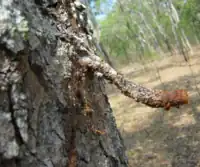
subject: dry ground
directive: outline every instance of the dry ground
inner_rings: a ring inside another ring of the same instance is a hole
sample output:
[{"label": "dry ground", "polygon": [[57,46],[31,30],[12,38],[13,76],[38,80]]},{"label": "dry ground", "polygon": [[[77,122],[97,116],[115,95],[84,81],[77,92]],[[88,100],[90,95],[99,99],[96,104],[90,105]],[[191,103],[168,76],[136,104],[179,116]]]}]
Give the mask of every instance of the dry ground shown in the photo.
[{"label": "dry ground", "polygon": [[118,128],[120,129],[125,145],[127,148],[127,154],[129,158],[129,163],[131,167],[200,167],[200,49],[196,49],[194,54],[191,58],[189,63],[185,63],[180,55],[168,58],[149,64],[145,72],[143,69],[138,70],[134,67],[137,65],[130,65],[121,70],[129,80],[142,84],[147,87],[158,89],[174,89],[181,88],[189,90],[190,101],[189,105],[182,106],[180,109],[173,109],[167,112],[162,109],[153,109],[138,103],[133,100],[122,95],[115,88],[109,95],[109,99],[115,115]]}]

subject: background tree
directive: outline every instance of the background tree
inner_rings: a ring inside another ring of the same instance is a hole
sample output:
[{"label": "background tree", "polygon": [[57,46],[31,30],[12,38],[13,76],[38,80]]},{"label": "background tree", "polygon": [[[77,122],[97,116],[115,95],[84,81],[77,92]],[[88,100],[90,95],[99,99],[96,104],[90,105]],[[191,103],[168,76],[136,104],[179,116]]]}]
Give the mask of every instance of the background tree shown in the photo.
[{"label": "background tree", "polygon": [[[105,45],[110,55],[119,59],[119,62],[128,60],[132,59],[136,61],[139,60],[159,56],[170,51],[172,55],[176,53],[179,53],[185,57],[183,58],[187,61],[189,56],[192,52],[191,45],[196,45],[198,42],[198,36],[197,36],[199,28],[198,24],[198,20],[199,10],[197,1],[193,0],[184,1],[170,0],[166,0],[136,1],[130,0],[126,1],[122,0],[117,0],[114,5],[111,11],[105,18],[100,21],[101,29],[101,40]],[[109,39],[107,37],[109,33]]]}]

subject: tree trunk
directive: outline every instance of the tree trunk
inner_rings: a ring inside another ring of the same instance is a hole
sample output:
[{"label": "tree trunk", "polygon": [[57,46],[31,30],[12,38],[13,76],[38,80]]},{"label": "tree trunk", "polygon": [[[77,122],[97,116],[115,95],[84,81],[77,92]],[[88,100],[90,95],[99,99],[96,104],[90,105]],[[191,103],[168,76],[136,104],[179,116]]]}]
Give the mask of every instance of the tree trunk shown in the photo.
[{"label": "tree trunk", "polygon": [[[116,125],[105,91],[103,79],[94,75],[93,73],[77,64],[72,57],[81,56],[85,56],[83,52],[74,52],[73,48],[75,47],[71,36],[75,36],[80,37],[80,31],[82,36],[81,40],[91,46],[86,37],[92,34],[87,22],[87,16],[84,12],[84,6],[73,0],[45,0],[25,1],[2,0],[0,3],[0,23],[1,27],[0,32],[0,123],[0,166],[3,167],[104,167],[127,167],[127,161],[124,146]],[[60,37],[60,31],[65,32],[68,36],[67,40]]]}]

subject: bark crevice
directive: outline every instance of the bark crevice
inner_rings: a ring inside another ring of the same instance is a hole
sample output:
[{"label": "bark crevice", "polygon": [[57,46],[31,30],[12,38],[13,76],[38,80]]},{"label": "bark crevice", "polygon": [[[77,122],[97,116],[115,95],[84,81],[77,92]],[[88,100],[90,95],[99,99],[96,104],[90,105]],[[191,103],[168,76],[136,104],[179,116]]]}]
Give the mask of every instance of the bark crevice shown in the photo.
[{"label": "bark crevice", "polygon": [[11,114],[11,118],[12,124],[14,128],[15,132],[15,138],[17,142],[17,143],[19,146],[25,143],[26,142],[24,142],[22,137],[18,126],[16,122],[16,120],[14,114],[15,110],[13,108],[12,94],[11,96],[12,92],[12,85],[8,85],[8,91],[7,89],[8,97],[9,110]]}]

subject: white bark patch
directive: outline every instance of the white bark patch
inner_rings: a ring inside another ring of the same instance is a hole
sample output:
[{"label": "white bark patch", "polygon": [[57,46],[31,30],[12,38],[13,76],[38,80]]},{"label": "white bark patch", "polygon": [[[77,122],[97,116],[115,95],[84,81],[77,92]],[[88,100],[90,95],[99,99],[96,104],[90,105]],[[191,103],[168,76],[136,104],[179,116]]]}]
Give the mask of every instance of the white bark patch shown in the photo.
[{"label": "white bark patch", "polygon": [[4,156],[6,159],[10,159],[14,157],[17,157],[19,153],[19,147],[17,143],[16,144],[16,140],[13,140],[13,141],[8,144],[10,145],[7,145],[7,150],[4,155]]}]

